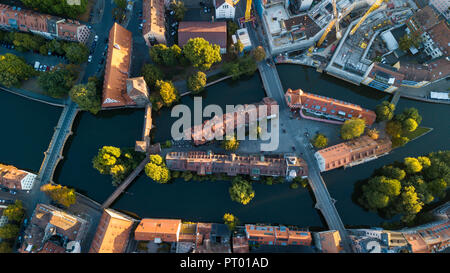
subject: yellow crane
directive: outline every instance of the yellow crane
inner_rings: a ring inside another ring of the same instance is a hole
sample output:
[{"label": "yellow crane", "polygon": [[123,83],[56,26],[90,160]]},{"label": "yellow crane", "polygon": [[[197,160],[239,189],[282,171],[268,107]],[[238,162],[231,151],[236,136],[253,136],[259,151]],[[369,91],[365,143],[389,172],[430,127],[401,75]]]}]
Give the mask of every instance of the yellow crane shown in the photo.
[{"label": "yellow crane", "polygon": [[334,18],[338,19],[337,20],[335,23],[336,33],[336,38],[339,39],[341,38],[341,34],[339,28],[339,19],[336,7],[336,0],[333,0],[332,2],[333,6],[333,10]]},{"label": "yellow crane", "polygon": [[335,18],[333,18],[329,23],[325,30],[325,31],[317,43],[317,47],[321,45],[327,36],[328,34],[336,23],[337,19]]},{"label": "yellow crane", "polygon": [[360,26],[374,10],[378,9],[380,6],[385,0],[376,0],[376,2],[372,5],[358,22],[353,28],[350,33],[350,35],[353,35]]},{"label": "yellow crane", "polygon": [[251,11],[252,0],[247,0],[246,5],[245,18],[245,22],[246,22],[250,21]]}]

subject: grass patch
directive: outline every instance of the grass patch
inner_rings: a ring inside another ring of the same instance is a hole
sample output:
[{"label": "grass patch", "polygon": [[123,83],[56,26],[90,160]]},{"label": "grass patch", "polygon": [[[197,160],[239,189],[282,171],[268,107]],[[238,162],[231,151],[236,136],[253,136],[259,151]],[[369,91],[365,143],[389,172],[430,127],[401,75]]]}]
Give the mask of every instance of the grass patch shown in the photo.
[{"label": "grass patch", "polygon": [[406,137],[411,141],[427,133],[432,130],[432,128],[424,127],[418,127],[415,131],[411,132],[409,132],[403,135]]}]

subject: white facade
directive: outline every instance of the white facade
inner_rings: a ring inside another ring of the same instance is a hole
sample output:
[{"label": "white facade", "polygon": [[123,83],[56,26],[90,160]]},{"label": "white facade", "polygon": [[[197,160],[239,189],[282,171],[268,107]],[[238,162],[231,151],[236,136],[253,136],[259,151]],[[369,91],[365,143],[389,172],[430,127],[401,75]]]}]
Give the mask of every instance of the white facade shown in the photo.
[{"label": "white facade", "polygon": [[24,190],[31,190],[36,179],[37,175],[31,173],[27,173],[27,174],[21,181],[21,189]]},{"label": "white facade", "polygon": [[325,171],[325,160],[322,155],[318,152],[317,151],[314,155],[316,159],[321,172]]},{"label": "white facade", "polygon": [[240,40],[244,47],[244,50],[248,50],[252,48],[252,44],[248,34],[247,28],[243,28],[238,30],[237,29],[237,33],[236,31],[239,40]]},{"label": "white facade", "polygon": [[430,35],[426,32],[424,32],[421,36],[423,42],[424,48],[425,53],[430,56],[434,59],[439,57],[443,55],[443,53],[439,48],[439,47],[433,40]]},{"label": "white facade", "polygon": [[[234,19],[235,15],[235,8],[231,3],[233,2],[229,1],[230,3],[226,0],[225,1],[221,0],[214,0],[214,6],[216,7],[215,14],[216,19]],[[218,5],[218,4],[223,1],[224,2],[220,5]]]}]

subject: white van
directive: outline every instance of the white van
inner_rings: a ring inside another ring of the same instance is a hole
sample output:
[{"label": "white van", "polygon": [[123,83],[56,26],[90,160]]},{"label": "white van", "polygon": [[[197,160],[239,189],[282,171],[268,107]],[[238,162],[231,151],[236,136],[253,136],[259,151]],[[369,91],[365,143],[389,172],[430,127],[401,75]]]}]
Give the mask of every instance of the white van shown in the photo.
[{"label": "white van", "polygon": [[40,62],[36,61],[34,67],[35,70],[38,70],[40,66]]}]

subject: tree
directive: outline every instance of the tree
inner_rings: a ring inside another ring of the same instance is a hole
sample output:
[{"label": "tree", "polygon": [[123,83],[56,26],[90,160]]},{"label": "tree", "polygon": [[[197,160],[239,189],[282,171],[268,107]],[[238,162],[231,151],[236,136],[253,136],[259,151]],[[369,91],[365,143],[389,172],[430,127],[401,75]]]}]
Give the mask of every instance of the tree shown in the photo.
[{"label": "tree", "polygon": [[156,89],[158,90],[161,97],[163,101],[166,106],[169,106],[174,102],[178,100],[178,92],[171,81],[166,81],[158,80],[155,85]]},{"label": "tree", "polygon": [[370,128],[367,132],[367,135],[373,139],[375,140],[379,138],[379,131],[375,128],[371,129]]},{"label": "tree", "polygon": [[405,120],[402,125],[404,131],[407,132],[411,132],[415,131],[418,126],[417,122],[413,119],[411,118],[409,118]]},{"label": "tree", "polygon": [[393,138],[392,139],[392,146],[395,147],[399,147],[403,146],[409,142],[409,138],[405,137],[395,137]]},{"label": "tree", "polygon": [[255,193],[251,185],[251,183],[238,177],[237,177],[233,180],[232,185],[229,189],[230,196],[233,201],[238,202],[244,205],[248,204],[254,197]]},{"label": "tree", "polygon": [[257,46],[259,47],[254,48],[251,53],[253,58],[256,62],[259,62],[265,59],[266,55],[264,48],[261,46]]},{"label": "tree", "polygon": [[390,120],[393,118],[395,109],[395,105],[387,101],[383,101],[381,104],[377,105],[375,110],[377,117],[376,119],[378,122],[386,120]]},{"label": "tree", "polygon": [[210,69],[211,65],[222,60],[220,53],[220,45],[211,45],[209,42],[202,38],[192,38],[184,45],[183,50],[184,55],[193,65],[193,66],[198,68],[202,70],[206,70]]},{"label": "tree", "polygon": [[239,142],[236,138],[235,136],[230,137],[226,136],[225,138],[226,139],[222,141],[222,146],[225,150],[229,151],[233,151],[237,150],[239,146]]},{"label": "tree", "polygon": [[44,90],[48,95],[57,98],[61,98],[67,95],[68,93],[74,85],[75,81],[77,77],[77,71],[73,65],[68,65],[64,66],[60,65],[60,69],[54,69],[51,71],[45,72],[40,75],[38,79],[38,83]]},{"label": "tree", "polygon": [[392,199],[400,194],[401,187],[401,183],[396,179],[392,179],[382,176],[377,176],[370,179],[367,184],[362,186],[363,198],[363,205],[371,210],[375,210],[387,207],[389,203]]},{"label": "tree", "polygon": [[65,186],[50,184],[51,183],[41,186],[40,190],[49,195],[51,199],[62,205],[66,207],[70,207],[72,205],[76,203],[76,197],[75,190],[69,188]]},{"label": "tree", "polygon": [[187,9],[184,5],[184,3],[180,0],[172,0],[170,3],[170,8],[175,12],[174,16],[177,21],[182,21],[184,18],[185,13],[187,10]]},{"label": "tree", "polygon": [[407,157],[404,159],[404,163],[406,167],[406,171],[409,173],[417,173],[421,171],[423,167],[422,166],[419,161],[415,158],[411,157]]},{"label": "tree", "polygon": [[345,121],[341,128],[341,137],[345,140],[347,140],[355,138],[361,136],[364,132],[365,126],[365,122],[363,119],[357,118],[353,118]]},{"label": "tree", "polygon": [[386,131],[390,136],[394,138],[398,138],[401,137],[402,133],[402,124],[398,121],[394,120],[390,120],[386,125]]},{"label": "tree", "polygon": [[86,11],[87,5],[88,0],[81,0],[75,5],[70,2],[72,1],[52,0],[20,0],[24,5],[32,9],[37,10],[43,13],[48,13],[61,16],[66,17],[74,18],[81,14],[82,14]]},{"label": "tree", "polygon": [[188,79],[187,84],[188,88],[195,94],[199,93],[204,90],[207,80],[206,74],[200,71],[198,71],[190,76]]},{"label": "tree", "polygon": [[[16,32],[14,34],[14,38],[13,43],[15,47],[18,51],[24,52],[29,51],[37,51],[43,43],[43,39],[38,36],[34,36],[30,34],[26,33]],[[47,54],[47,52],[44,53]]]},{"label": "tree", "polygon": [[125,9],[127,6],[127,1],[125,0],[114,0],[114,2],[118,8],[123,9]]},{"label": "tree", "polygon": [[3,86],[10,87],[14,86],[18,87],[22,81],[28,80],[30,77],[34,76],[36,72],[35,72],[33,68],[24,61],[24,59],[9,53],[3,54],[5,55],[0,55],[0,84],[5,85]]},{"label": "tree", "polygon": [[0,239],[12,239],[16,237],[18,235],[19,231],[19,226],[14,224],[5,224],[4,226],[0,227]]},{"label": "tree", "polygon": [[414,120],[415,120],[418,125],[421,123],[422,119],[422,118],[417,109],[413,107],[409,108],[405,108],[402,113],[396,116],[395,119],[403,124],[406,120],[410,118]]},{"label": "tree", "polygon": [[12,252],[12,248],[8,242],[4,241],[0,243],[0,253],[10,253]]},{"label": "tree", "polygon": [[406,172],[403,170],[399,168],[391,166],[385,166],[381,169],[381,173],[385,176],[389,178],[396,179],[400,181],[404,179],[406,175]]},{"label": "tree", "polygon": [[112,167],[116,164],[118,160],[121,155],[121,151],[120,148],[115,147],[111,146],[103,146],[99,151],[97,156],[93,158],[93,167],[98,170],[101,174],[109,174]]},{"label": "tree", "polygon": [[235,62],[228,62],[223,65],[223,71],[228,75],[232,76],[233,81],[234,80],[237,80],[240,76],[240,74],[239,63]]},{"label": "tree", "polygon": [[97,114],[101,109],[101,100],[100,95],[97,89],[96,81],[92,80],[86,84],[82,84],[76,85],[70,90],[69,94],[72,100],[77,103],[81,110],[89,111],[93,114]]},{"label": "tree", "polygon": [[163,159],[160,155],[150,155],[150,161],[145,167],[145,174],[156,182],[161,183],[163,184],[168,182],[170,179],[170,172],[168,168],[167,168]]},{"label": "tree", "polygon": [[48,50],[59,55],[61,55],[65,54],[64,48],[63,48],[65,43],[61,41],[59,41],[55,39],[53,39],[47,44]]},{"label": "tree", "polygon": [[70,62],[76,64],[80,64],[86,62],[88,59],[89,54],[89,50],[84,44],[80,43],[68,43],[64,44],[63,49],[65,53],[65,55]]},{"label": "tree", "polygon": [[162,80],[163,76],[163,74],[159,68],[152,64],[144,64],[141,70],[141,74],[146,82],[149,88],[152,89],[154,88],[156,83],[158,80]]},{"label": "tree", "polygon": [[317,148],[325,148],[328,144],[328,140],[326,136],[322,134],[318,133],[319,134],[316,134],[312,141],[312,144]]},{"label": "tree", "polygon": [[227,21],[227,32],[229,36],[233,36],[231,35],[235,34],[239,27],[234,21]]},{"label": "tree", "polygon": [[10,205],[4,210],[3,215],[9,218],[7,219],[9,220],[19,222],[21,221],[23,217],[25,212],[22,203],[22,201],[18,200],[16,200],[14,204]]},{"label": "tree", "polygon": [[421,210],[423,206],[423,202],[420,201],[414,187],[412,186],[406,186],[400,197],[401,202],[400,200],[399,206],[401,211],[405,214],[402,218],[403,222],[408,222],[412,221],[417,213]]},{"label": "tree", "polygon": [[239,219],[232,214],[230,213],[225,213],[223,217],[224,222],[228,227],[230,231],[233,231],[239,222]]},{"label": "tree", "polygon": [[182,50],[180,49],[178,45],[174,45],[170,48],[168,47],[164,44],[158,44],[156,45],[151,47],[149,53],[150,51],[150,56],[153,62],[159,64],[169,66],[173,66],[177,64],[178,64],[178,60],[180,59]]},{"label": "tree", "polygon": [[414,33],[415,34],[406,34],[402,37],[399,40],[399,46],[401,50],[406,51],[411,47],[419,47],[422,41],[419,35]]}]

